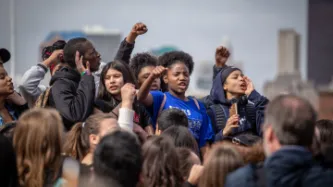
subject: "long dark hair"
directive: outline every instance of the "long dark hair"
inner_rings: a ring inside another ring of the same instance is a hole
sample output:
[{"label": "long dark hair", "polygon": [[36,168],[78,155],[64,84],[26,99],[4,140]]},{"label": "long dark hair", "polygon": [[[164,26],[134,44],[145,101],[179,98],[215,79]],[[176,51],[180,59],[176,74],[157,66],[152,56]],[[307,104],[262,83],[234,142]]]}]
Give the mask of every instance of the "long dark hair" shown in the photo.
[{"label": "long dark hair", "polygon": [[97,99],[108,101],[112,104],[117,103],[117,102],[112,94],[109,93],[106,88],[104,80],[109,69],[113,69],[118,71],[122,73],[124,84],[129,83],[131,83],[137,86],[137,83],[135,77],[127,64],[121,61],[115,60],[116,61],[109,62],[103,69],[101,73],[100,80],[99,88],[98,93]]},{"label": "long dark hair", "polygon": [[142,169],[142,173],[144,178],[144,187],[153,187],[157,186],[162,187],[176,187],[181,186],[184,181],[180,171],[180,166],[179,159],[177,154],[176,149],[172,141],[169,137],[158,136],[150,138],[142,147],[142,152],[144,160]]}]

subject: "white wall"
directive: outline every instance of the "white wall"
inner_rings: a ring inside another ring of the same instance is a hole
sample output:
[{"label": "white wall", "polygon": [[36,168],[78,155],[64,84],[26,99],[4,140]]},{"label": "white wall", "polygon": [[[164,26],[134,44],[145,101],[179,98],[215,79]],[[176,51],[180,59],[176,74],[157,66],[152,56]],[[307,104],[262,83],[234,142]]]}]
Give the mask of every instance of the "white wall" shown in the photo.
[{"label": "white wall", "polygon": [[[79,29],[88,24],[99,24],[110,29],[118,29],[127,33],[135,22],[141,21],[147,24],[149,30],[147,34],[138,40],[135,51],[143,51],[162,44],[172,44],[193,55],[195,61],[213,60],[215,49],[221,41],[223,36],[228,35],[231,39],[234,50],[235,59],[243,61],[246,73],[252,78],[259,90],[266,79],[272,79],[276,73],[277,53],[277,36],[279,28],[294,28],[301,36],[301,56],[302,72],[305,73],[306,55],[307,19],[307,0],[212,0],[208,1],[192,0],[170,0],[166,1],[146,0],[138,1],[130,0],[126,1],[104,0],[98,0],[94,1],[88,0],[15,0],[16,22],[16,58],[18,65],[16,70],[17,74],[21,74],[37,61],[38,46],[51,30],[64,30]],[[1,28],[0,45],[8,47],[9,30],[3,25],[8,25],[8,14],[9,0],[1,0],[0,13]]]}]

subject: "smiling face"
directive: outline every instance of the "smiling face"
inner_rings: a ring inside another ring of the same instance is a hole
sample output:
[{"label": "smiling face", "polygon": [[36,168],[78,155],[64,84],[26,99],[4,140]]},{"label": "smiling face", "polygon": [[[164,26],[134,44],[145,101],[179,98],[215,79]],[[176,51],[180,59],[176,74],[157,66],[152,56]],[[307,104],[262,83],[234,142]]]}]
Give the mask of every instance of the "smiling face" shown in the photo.
[{"label": "smiling face", "polygon": [[117,96],[121,94],[121,89],[124,84],[123,74],[121,72],[114,69],[110,68],[107,72],[105,76],[104,83],[105,83],[105,87],[108,92],[114,96]]},{"label": "smiling face", "polygon": [[[140,88],[141,86],[144,82],[150,75],[150,74],[155,68],[155,66],[147,66],[143,68],[142,68],[139,73],[138,76],[138,82]],[[157,78],[157,80],[156,78],[151,86],[150,90],[155,91],[160,90],[160,85],[161,83],[159,78]]]},{"label": "smiling face", "polygon": [[223,86],[223,87],[225,91],[226,92],[234,96],[240,96],[244,95],[247,88],[246,81],[245,83],[244,76],[241,71],[237,70],[235,71],[233,71],[227,78]]},{"label": "smiling face", "polygon": [[7,72],[6,71],[3,66],[0,65],[0,95],[5,96],[12,94],[14,91],[14,87],[12,82],[12,78],[8,76]]},{"label": "smiling face", "polygon": [[166,84],[168,84],[169,90],[169,91],[174,93],[177,95],[184,95],[189,85],[190,79],[190,75],[188,67],[183,63],[182,62],[178,62],[178,63],[173,64],[168,70],[166,74],[163,79]]}]

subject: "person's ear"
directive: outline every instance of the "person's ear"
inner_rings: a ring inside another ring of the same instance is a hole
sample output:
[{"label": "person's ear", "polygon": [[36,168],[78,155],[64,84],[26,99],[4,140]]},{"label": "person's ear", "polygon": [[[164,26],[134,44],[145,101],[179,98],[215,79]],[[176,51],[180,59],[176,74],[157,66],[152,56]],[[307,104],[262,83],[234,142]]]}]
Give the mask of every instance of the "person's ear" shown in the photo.
[{"label": "person's ear", "polygon": [[163,76],[163,82],[166,84],[168,84],[168,81],[167,74],[166,72]]},{"label": "person's ear", "polygon": [[90,139],[91,144],[96,145],[98,144],[100,140],[99,136],[94,134],[90,134],[89,137],[89,141]]}]

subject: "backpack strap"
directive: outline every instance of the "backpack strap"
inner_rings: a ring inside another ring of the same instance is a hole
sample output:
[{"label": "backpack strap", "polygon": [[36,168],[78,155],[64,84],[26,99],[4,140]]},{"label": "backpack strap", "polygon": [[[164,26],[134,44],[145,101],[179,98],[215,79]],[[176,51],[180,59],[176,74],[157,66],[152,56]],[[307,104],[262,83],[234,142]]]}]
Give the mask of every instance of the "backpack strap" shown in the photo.
[{"label": "backpack strap", "polygon": [[51,87],[48,87],[37,99],[35,105],[36,108],[45,108],[47,105],[51,89]]},{"label": "backpack strap", "polygon": [[189,98],[193,99],[194,102],[198,110],[200,110],[200,106],[198,100],[197,99],[193,97],[189,97]]},{"label": "backpack strap", "polygon": [[163,100],[160,107],[158,112],[158,116],[156,117],[159,117],[163,109],[166,102],[166,95],[164,94]]}]

